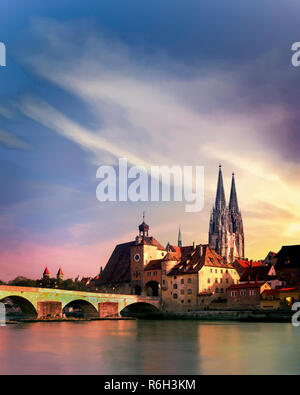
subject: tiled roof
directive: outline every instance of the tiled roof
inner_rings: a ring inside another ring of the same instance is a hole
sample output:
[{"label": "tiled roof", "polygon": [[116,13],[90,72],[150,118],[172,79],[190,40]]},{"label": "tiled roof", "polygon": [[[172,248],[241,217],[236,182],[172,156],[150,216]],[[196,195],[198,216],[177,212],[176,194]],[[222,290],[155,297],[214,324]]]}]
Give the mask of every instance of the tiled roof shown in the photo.
[{"label": "tiled roof", "polygon": [[259,267],[263,265],[263,261],[250,261],[246,260],[236,259],[235,263],[236,262],[241,266],[244,268],[257,267]]},{"label": "tiled roof", "polygon": [[160,250],[165,251],[165,249],[155,238],[151,236],[152,237],[146,237],[142,240],[140,244],[150,245],[155,246]]},{"label": "tiled roof", "polygon": [[100,285],[110,283],[115,283],[130,282],[131,277],[130,270],[130,250],[132,246],[136,244],[133,240],[132,242],[123,243],[116,246],[107,264],[104,269],[100,278],[96,281],[96,285]]},{"label": "tiled roof", "polygon": [[47,267],[46,267],[44,271],[43,275],[50,275],[50,273]]},{"label": "tiled roof", "polygon": [[276,276],[268,276],[269,270],[270,272],[270,267],[266,266],[256,266],[258,267],[246,268],[240,278],[240,282],[249,281],[265,281],[272,280],[276,279]]},{"label": "tiled roof", "polygon": [[220,256],[212,249],[210,249],[208,245],[198,245],[196,246],[187,246],[181,248],[181,257],[178,264],[174,266],[168,275],[177,275],[197,273],[204,266],[215,267],[227,269],[233,269],[233,267],[229,264]]},{"label": "tiled roof", "polygon": [[239,284],[234,284],[227,288],[227,290],[241,289],[248,288],[259,288],[267,282],[262,281],[264,282],[249,283]]},{"label": "tiled roof", "polygon": [[154,270],[157,269],[155,270],[159,270],[161,269],[162,259],[157,259],[159,260],[154,260],[150,261],[144,269],[144,271]]}]

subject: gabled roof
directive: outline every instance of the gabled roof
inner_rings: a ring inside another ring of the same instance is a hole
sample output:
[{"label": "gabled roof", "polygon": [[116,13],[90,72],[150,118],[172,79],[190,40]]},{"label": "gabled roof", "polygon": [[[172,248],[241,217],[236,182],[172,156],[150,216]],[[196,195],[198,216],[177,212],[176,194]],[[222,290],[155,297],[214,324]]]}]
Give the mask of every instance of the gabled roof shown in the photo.
[{"label": "gabled roof", "polygon": [[220,256],[212,249],[207,245],[198,245],[196,246],[187,246],[181,248],[181,257],[177,265],[175,265],[169,273],[170,276],[174,275],[191,274],[196,273],[201,270],[203,266],[215,267],[227,269],[233,269],[233,267],[229,264]]}]

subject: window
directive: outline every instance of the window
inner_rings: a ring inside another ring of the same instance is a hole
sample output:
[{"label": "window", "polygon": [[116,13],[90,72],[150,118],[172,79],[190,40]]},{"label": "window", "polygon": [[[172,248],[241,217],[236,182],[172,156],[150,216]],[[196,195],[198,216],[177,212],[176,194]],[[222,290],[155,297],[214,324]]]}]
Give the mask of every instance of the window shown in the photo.
[{"label": "window", "polygon": [[224,293],[224,289],[222,287],[220,291],[222,293]]},{"label": "window", "polygon": [[175,279],[178,277],[174,276],[174,280]]},{"label": "window", "polygon": [[217,293],[219,293],[219,288],[216,288],[215,291]]},{"label": "window", "polygon": [[218,272],[216,268],[215,271],[216,274]]},{"label": "window", "polygon": [[181,279],[181,284],[184,284],[184,279]]},{"label": "window", "polygon": [[191,300],[189,299],[186,301],[189,303],[191,303]]},{"label": "window", "polygon": [[175,292],[173,295],[174,300],[175,299],[179,298],[178,297],[178,296]]},{"label": "window", "polygon": [[156,276],[157,276],[157,271],[154,271],[153,275]]},{"label": "window", "polygon": [[180,291],[181,295],[184,295],[184,290],[183,289]]},{"label": "window", "polygon": [[192,283],[192,279],[190,278],[188,278],[188,283]]},{"label": "window", "polygon": [[184,303],[184,300],[181,300],[181,303]]},{"label": "window", "polygon": [[165,285],[165,280],[162,280],[162,284]]},{"label": "window", "polygon": [[228,270],[226,270],[226,274],[228,274]]},{"label": "window", "polygon": [[177,289],[177,284],[174,284],[173,287],[173,289]]},{"label": "window", "polygon": [[236,297],[237,296],[237,292],[235,291],[231,291],[231,295],[232,297]]},{"label": "window", "polygon": [[222,269],[220,270],[221,274],[223,274],[223,270]]},{"label": "window", "polygon": [[218,283],[218,279],[216,277],[215,279],[215,283]]},{"label": "window", "polygon": [[151,276],[151,272],[148,272],[147,275],[148,277]]},{"label": "window", "polygon": [[249,295],[251,296],[255,296],[256,294],[256,290],[250,290]]},{"label": "window", "polygon": [[188,289],[188,293],[189,295],[192,294],[192,289]]},{"label": "window", "polygon": [[246,292],[245,291],[241,291],[240,294],[242,296],[246,296]]},{"label": "window", "polygon": [[222,279],[221,277],[220,282],[222,285]]},{"label": "window", "polygon": [[210,269],[210,273],[214,272],[213,271],[213,269]]},{"label": "window", "polygon": [[228,278],[226,278],[226,282],[228,285]]},{"label": "window", "polygon": [[210,278],[209,279],[208,277],[207,282],[210,283]]}]

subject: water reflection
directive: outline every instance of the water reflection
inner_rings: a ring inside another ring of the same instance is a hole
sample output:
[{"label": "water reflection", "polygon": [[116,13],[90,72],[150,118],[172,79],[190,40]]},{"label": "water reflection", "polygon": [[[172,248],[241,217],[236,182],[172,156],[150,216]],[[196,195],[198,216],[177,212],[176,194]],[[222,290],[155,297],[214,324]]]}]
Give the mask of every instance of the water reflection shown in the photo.
[{"label": "water reflection", "polygon": [[0,327],[0,374],[180,374],[300,374],[300,329],[288,324],[241,323],[208,323],[193,321],[154,321],[102,321],[22,324]]}]

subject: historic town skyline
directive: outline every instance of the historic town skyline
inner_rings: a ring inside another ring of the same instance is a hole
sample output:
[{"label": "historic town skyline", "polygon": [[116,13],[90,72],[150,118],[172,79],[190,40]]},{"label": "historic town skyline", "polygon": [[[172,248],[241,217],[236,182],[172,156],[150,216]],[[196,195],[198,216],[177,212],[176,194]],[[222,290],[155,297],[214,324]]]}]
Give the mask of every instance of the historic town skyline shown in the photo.
[{"label": "historic town skyline", "polygon": [[[235,13],[233,1],[218,6],[222,18],[217,17],[212,31],[210,14],[214,12],[214,6],[208,3],[187,8],[178,1],[176,7],[168,1],[158,7],[151,18],[146,18],[152,6],[133,1],[130,5],[91,2],[88,9],[75,1],[71,10],[63,0],[46,20],[36,1],[33,18],[32,5],[21,5],[22,20],[16,19],[13,6],[4,6],[0,35],[7,48],[7,65],[0,70],[1,95],[0,100],[0,148],[1,162],[0,179],[2,187],[0,202],[0,263],[3,281],[21,274],[36,279],[46,265],[53,274],[61,265],[66,277],[94,275],[105,265],[114,246],[120,242],[133,239],[141,213],[146,210],[153,232],[163,243],[176,242],[179,223],[182,231],[183,244],[206,243],[210,211],[215,198],[216,166],[222,162],[225,191],[230,189],[231,173],[235,172],[246,237],[245,257],[261,260],[269,250],[278,251],[282,245],[298,244],[300,236],[299,183],[299,133],[298,90],[299,70],[291,65],[290,45],[298,38],[298,5],[292,1],[282,14],[278,6],[258,8],[257,4],[249,4],[236,20],[228,17]],[[96,171],[99,165],[114,164],[124,155],[133,166],[140,161],[155,165],[202,165],[205,169],[205,208],[199,214],[185,213],[180,202],[99,203],[96,198]],[[273,21],[284,17],[289,21],[289,30],[279,29]],[[254,19],[256,28],[249,36],[245,21]],[[114,18],[116,6],[123,19]]]}]

